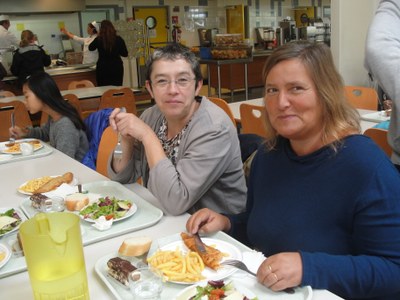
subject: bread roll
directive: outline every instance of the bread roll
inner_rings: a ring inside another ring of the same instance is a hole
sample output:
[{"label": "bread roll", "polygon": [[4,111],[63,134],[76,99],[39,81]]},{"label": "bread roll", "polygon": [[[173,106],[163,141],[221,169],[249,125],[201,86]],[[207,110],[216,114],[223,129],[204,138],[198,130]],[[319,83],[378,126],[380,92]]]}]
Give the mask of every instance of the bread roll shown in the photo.
[{"label": "bread roll", "polygon": [[80,210],[84,207],[89,204],[89,199],[87,195],[85,194],[79,193],[76,193],[66,196],[65,201],[65,205],[68,211],[76,211]]},{"label": "bread roll", "polygon": [[118,251],[119,255],[124,256],[132,257],[133,256],[140,256],[148,252],[150,248],[152,241],[153,240],[149,237],[145,236],[142,236],[138,237],[130,237],[124,240],[120,247]]},{"label": "bread roll", "polygon": [[65,175],[55,177],[53,178],[49,181],[33,192],[36,193],[45,193],[53,190],[60,186],[61,184],[66,183],[71,183],[73,179],[73,174],[70,172],[68,172],[64,174]]}]

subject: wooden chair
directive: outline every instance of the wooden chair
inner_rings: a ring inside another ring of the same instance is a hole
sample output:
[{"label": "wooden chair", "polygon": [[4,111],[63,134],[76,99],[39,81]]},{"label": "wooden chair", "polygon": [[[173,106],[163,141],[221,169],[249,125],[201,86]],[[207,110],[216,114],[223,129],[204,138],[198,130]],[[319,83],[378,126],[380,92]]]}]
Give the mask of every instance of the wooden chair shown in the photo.
[{"label": "wooden chair", "polygon": [[116,108],[125,107],[127,112],[130,113],[137,114],[134,92],[129,88],[125,87],[120,89],[112,89],[105,91],[101,97],[98,110],[109,108]]},{"label": "wooden chair", "polygon": [[82,80],[78,81],[71,81],[68,85],[68,90],[83,88],[95,87],[95,85],[89,80]]},{"label": "wooden chair", "polygon": [[[80,101],[78,97],[74,94],[66,94],[62,96],[69,103],[76,108],[77,111],[82,120],[83,120],[83,113],[80,105]],[[43,112],[41,114],[40,126],[41,125],[45,124],[48,121],[49,117],[47,113]]]},{"label": "wooden chair", "polygon": [[32,122],[28,111],[24,103],[20,101],[16,100],[11,102],[0,103],[0,140],[5,141],[9,139],[9,129],[11,126],[11,113],[14,112],[15,125],[21,128],[30,127],[32,126]]},{"label": "wooden chair", "polygon": [[96,171],[101,174],[107,177],[108,177],[107,168],[107,163],[110,155],[113,151],[118,141],[118,136],[116,132],[110,127],[112,126],[108,126],[103,132],[99,145],[96,163]]},{"label": "wooden chair", "polygon": [[208,99],[225,111],[233,123],[236,128],[236,121],[232,112],[232,111],[229,106],[227,102],[223,99],[215,97],[208,97]]},{"label": "wooden chair", "polygon": [[371,138],[389,157],[391,157],[392,151],[392,149],[389,144],[387,134],[388,136],[388,131],[384,129],[378,128],[368,128],[363,134]]},{"label": "wooden chair", "polygon": [[241,133],[246,133],[244,134],[251,133],[256,134],[263,137],[267,136],[265,125],[265,110],[264,106],[253,105],[251,104],[242,103],[240,106],[240,112],[241,126],[242,128]]},{"label": "wooden chair", "polygon": [[354,107],[359,109],[378,110],[378,95],[375,89],[367,87],[357,86],[345,86],[345,93],[348,100],[350,104]]},{"label": "wooden chair", "polygon": [[15,95],[14,93],[10,91],[7,91],[3,90],[5,91],[0,91],[0,98],[14,97]]}]

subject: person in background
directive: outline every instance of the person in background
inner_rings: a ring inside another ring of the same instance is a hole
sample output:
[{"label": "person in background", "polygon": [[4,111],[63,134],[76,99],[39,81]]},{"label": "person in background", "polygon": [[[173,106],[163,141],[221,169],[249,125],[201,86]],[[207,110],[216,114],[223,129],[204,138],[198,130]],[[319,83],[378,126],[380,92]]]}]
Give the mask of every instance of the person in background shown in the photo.
[{"label": "person in background", "polygon": [[381,0],[379,4],[375,15],[370,25],[366,40],[365,53],[365,66],[392,101],[392,109],[388,135],[388,141],[393,151],[391,159],[400,172],[400,83],[398,78],[400,65],[400,2],[395,0]]},{"label": "person in background", "polygon": [[122,183],[134,182],[142,176],[143,183],[157,199],[154,204],[168,214],[179,215],[185,212],[192,213],[203,207],[209,207],[221,213],[238,213],[244,210],[246,199],[246,185],[242,165],[239,142],[236,129],[226,113],[206,98],[198,96],[202,85],[202,77],[199,63],[195,56],[187,47],[175,43],[155,50],[147,62],[146,87],[156,104],[142,113],[140,117],[115,109],[110,116],[110,125],[121,134],[123,153],[121,158],[111,156],[108,171],[109,177]]},{"label": "person in background", "polygon": [[324,44],[301,41],[288,43],[276,49],[269,57],[264,67],[266,125],[269,135],[254,157],[250,173],[246,211],[238,215],[222,215],[208,209],[199,210],[189,218],[186,226],[189,233],[209,233],[221,230],[225,231],[263,253],[267,257],[258,268],[257,277],[259,282],[275,291],[279,291],[291,287],[310,285],[313,289],[326,289],[346,299],[360,299],[389,300],[400,299],[400,206],[400,175],[384,152],[369,138],[360,134],[358,113],[348,103],[345,97],[343,82],[335,67],[329,47]]},{"label": "person in background", "polygon": [[6,72],[10,71],[9,70],[9,66],[7,62],[3,57],[3,54],[8,51],[10,51],[8,49],[15,47],[16,49],[19,45],[19,41],[15,35],[11,32],[8,30],[11,24],[10,25],[10,20],[8,15],[0,15],[0,64],[2,64]]},{"label": "person in background", "polygon": [[98,35],[89,46],[89,50],[92,51],[98,50],[99,57],[96,66],[96,78],[98,86],[103,86],[110,85],[121,86],[123,83],[123,75],[124,71],[123,64],[121,57],[128,57],[128,51],[125,42],[117,33],[112,23],[107,20],[103,20],[100,25],[100,31]]},{"label": "person in background", "polygon": [[36,138],[50,143],[51,146],[79,161],[81,161],[85,154],[89,150],[89,146],[85,130],[85,125],[75,108],[64,99],[54,80],[45,72],[32,74],[23,85],[23,93],[25,97],[25,103],[30,113],[45,112],[51,117],[48,122],[40,127],[28,128],[21,128],[17,126],[10,128],[10,133],[17,138]]},{"label": "person in background", "polygon": [[43,72],[45,67],[51,65],[51,57],[43,50],[41,46],[39,46],[34,42],[36,41],[35,36],[32,31],[28,30],[24,30],[21,34],[20,48],[16,50],[14,54],[11,69],[12,74],[18,77],[19,85],[22,89],[22,84],[25,82],[27,77],[37,72]]},{"label": "person in background", "polygon": [[97,62],[98,58],[98,52],[97,50],[91,51],[89,50],[89,46],[94,39],[96,38],[99,31],[99,25],[96,21],[92,21],[94,22],[88,23],[87,30],[87,34],[88,32],[89,36],[84,38],[73,34],[70,32],[65,28],[61,28],[61,32],[65,34],[71,39],[83,45],[83,57],[82,64],[94,64]]}]

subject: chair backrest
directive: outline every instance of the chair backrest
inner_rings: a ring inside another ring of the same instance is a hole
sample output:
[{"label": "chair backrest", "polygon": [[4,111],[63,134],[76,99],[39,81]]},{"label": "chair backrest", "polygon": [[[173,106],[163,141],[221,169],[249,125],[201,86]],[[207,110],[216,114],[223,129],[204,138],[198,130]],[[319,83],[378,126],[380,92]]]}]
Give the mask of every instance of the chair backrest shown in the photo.
[{"label": "chair backrest", "polygon": [[108,177],[107,168],[107,163],[110,155],[114,149],[116,145],[118,140],[118,136],[116,132],[110,127],[112,126],[108,126],[103,132],[101,138],[98,149],[96,165],[96,171],[101,174],[107,177]]},{"label": "chair backrest", "polygon": [[253,104],[242,103],[240,106],[240,116],[241,124],[242,130],[241,128],[241,133],[252,133],[266,138],[267,134],[265,124],[265,110],[264,106],[252,105]]},{"label": "chair backrest", "polygon": [[68,90],[74,89],[85,88],[91,87],[95,87],[95,85],[89,80],[82,80],[78,81],[71,81],[68,85]]},{"label": "chair backrest", "polygon": [[232,112],[227,102],[223,99],[215,97],[208,97],[208,99],[225,111],[233,123],[236,128],[236,121]]},{"label": "chair backrest", "polygon": [[354,107],[359,109],[378,110],[378,94],[374,88],[358,86],[345,86],[345,93],[348,100],[350,104]]},{"label": "chair backrest", "polygon": [[14,93],[10,91],[7,91],[3,90],[5,91],[0,91],[0,98],[14,97],[15,95]]},{"label": "chair backrest", "polygon": [[[9,139],[9,129],[11,126],[11,113],[14,112],[15,125],[21,128],[24,128],[28,126],[32,126],[32,122],[28,111],[24,103],[20,101],[17,100],[4,103],[0,103],[0,108],[4,108],[0,112],[0,137],[1,141],[5,141]],[[5,107],[9,107],[11,109],[4,109]]]},{"label": "chair backrest", "polygon": [[384,129],[378,128],[368,128],[363,134],[371,138],[389,157],[391,157],[392,151],[392,150],[388,142],[388,131]]},{"label": "chair backrest", "polygon": [[[76,108],[81,119],[83,120],[83,115],[82,110],[80,105],[80,101],[78,97],[74,94],[66,94],[62,97],[69,103]],[[42,111],[41,113],[41,117],[40,124],[41,125],[45,124],[48,120],[49,118],[48,114]]]},{"label": "chair backrest", "polygon": [[133,92],[130,88],[125,87],[120,89],[112,89],[105,91],[101,97],[98,110],[109,108],[116,108],[125,107],[127,112],[130,113],[137,114],[135,99]]}]

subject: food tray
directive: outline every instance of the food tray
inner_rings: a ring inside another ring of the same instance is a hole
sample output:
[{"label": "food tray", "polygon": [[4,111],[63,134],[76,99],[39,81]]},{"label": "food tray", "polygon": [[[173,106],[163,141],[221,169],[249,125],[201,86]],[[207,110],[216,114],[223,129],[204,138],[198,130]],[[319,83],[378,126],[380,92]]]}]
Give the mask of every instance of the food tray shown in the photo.
[{"label": "food tray", "polygon": [[[15,154],[10,157],[10,159],[3,159],[5,160],[0,159],[0,164],[3,164],[18,161],[31,159],[45,156],[49,155],[53,152],[53,148],[46,143],[42,141],[41,140],[41,144],[44,146],[42,148],[38,150],[33,152],[33,154],[29,155]],[[8,142],[9,141],[5,142],[1,142],[0,145],[0,151],[1,151],[7,147],[5,146]],[[15,141],[17,142],[28,141],[36,139],[21,139]]]},{"label": "food tray", "polygon": [[390,116],[387,116],[385,111],[379,111],[371,113],[361,115],[361,119],[367,121],[376,122],[378,123],[391,120],[390,119]]},{"label": "food tray", "polygon": [[[118,182],[110,181],[99,181],[81,185],[83,189],[91,193],[98,194],[101,196],[114,196],[121,199],[128,199],[134,202],[138,207],[137,212],[131,216],[131,217],[119,222],[115,222],[109,230],[104,231],[100,231],[91,226],[92,223],[82,220],[81,219],[82,239],[84,246],[124,234],[142,229],[156,224],[163,217],[163,212],[146,201],[134,192],[128,189]],[[26,265],[24,257],[17,258],[11,258],[9,262],[2,268],[0,270],[0,278],[12,275],[26,270]],[[27,211],[26,202],[22,201],[21,208],[27,216],[28,218],[32,217],[32,210]]]},{"label": "food tray", "polygon": [[[295,288],[295,294],[289,294],[281,292],[274,292],[258,283],[254,277],[240,270],[239,270],[225,280],[240,280],[240,282],[257,296],[259,300],[312,300],[312,290],[308,285],[307,287]],[[107,261],[111,258],[118,256],[117,250],[113,253],[107,254],[98,260],[95,265],[95,272],[103,282],[110,290],[117,300],[134,299],[128,288],[125,287],[112,278],[107,273]],[[174,283],[167,282],[163,284],[163,290],[161,294],[161,300],[176,300],[176,296],[188,286]],[[227,242],[239,248],[240,251],[249,251],[250,249],[236,240],[224,233],[218,232],[208,237]],[[176,240],[179,233],[158,240],[152,244],[151,249],[166,243]]]}]

